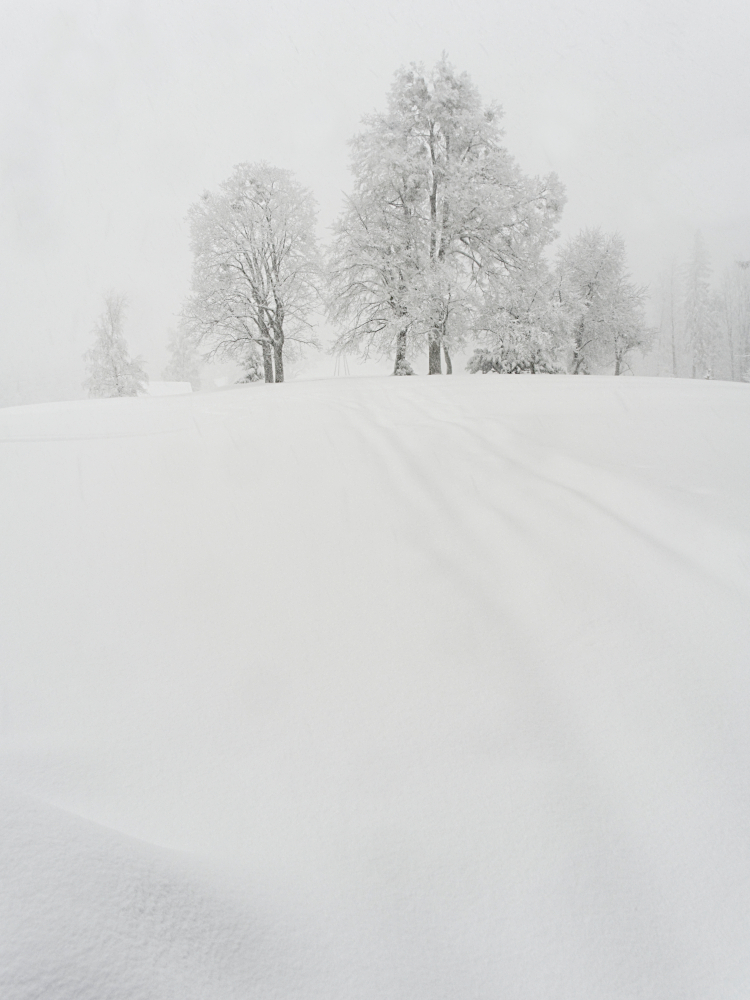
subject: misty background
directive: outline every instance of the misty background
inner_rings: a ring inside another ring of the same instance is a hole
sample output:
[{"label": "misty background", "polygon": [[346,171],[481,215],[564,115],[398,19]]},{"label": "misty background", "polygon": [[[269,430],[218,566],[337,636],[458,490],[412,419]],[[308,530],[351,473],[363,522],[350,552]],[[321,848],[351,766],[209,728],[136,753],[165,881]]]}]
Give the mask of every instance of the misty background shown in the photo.
[{"label": "misty background", "polygon": [[[108,289],[128,296],[125,336],[132,354],[144,354],[151,379],[158,379],[167,359],[167,341],[189,289],[191,263],[186,212],[205,189],[215,189],[237,163],[262,160],[293,171],[318,199],[320,236],[324,241],[350,187],[348,139],[358,131],[363,115],[384,107],[395,69],[413,61],[432,67],[444,49],[458,72],[467,71],[484,99],[502,104],[507,147],[527,174],[558,173],[567,190],[561,237],[592,225],[623,234],[633,278],[655,292],[660,272],[674,258],[685,260],[698,229],[706,240],[716,277],[736,259],[750,260],[750,17],[744,2],[544,2],[517,4],[481,0],[414,2],[237,3],[160,0],[153,2],[5,2],[0,13],[0,405],[84,397],[84,351]],[[309,359],[308,374],[333,375],[335,359],[324,353]]]}]

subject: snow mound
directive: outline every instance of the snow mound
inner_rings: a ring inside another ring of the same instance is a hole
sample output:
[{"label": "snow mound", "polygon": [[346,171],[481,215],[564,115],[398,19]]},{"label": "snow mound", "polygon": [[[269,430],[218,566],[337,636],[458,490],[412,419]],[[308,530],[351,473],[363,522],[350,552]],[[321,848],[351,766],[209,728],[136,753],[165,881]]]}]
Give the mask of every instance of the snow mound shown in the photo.
[{"label": "snow mound", "polygon": [[42,405],[0,410],[0,492],[6,529],[0,544],[0,925],[0,994],[5,1000],[280,997],[372,1000],[633,998],[738,1000],[750,990],[750,473],[750,386],[715,382],[539,376],[344,379],[232,388],[221,393]]}]

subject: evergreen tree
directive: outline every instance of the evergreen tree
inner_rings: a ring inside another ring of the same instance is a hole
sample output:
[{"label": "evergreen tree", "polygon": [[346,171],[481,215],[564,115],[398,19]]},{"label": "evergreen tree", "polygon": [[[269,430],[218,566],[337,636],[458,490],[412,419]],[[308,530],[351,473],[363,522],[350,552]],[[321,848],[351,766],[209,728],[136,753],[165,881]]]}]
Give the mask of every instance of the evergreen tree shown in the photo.
[{"label": "evergreen tree", "polygon": [[146,391],[148,377],[143,368],[143,358],[130,359],[123,333],[125,297],[109,293],[105,298],[105,307],[94,329],[95,341],[93,348],[84,354],[87,367],[88,377],[83,385],[92,397],[135,396]]}]

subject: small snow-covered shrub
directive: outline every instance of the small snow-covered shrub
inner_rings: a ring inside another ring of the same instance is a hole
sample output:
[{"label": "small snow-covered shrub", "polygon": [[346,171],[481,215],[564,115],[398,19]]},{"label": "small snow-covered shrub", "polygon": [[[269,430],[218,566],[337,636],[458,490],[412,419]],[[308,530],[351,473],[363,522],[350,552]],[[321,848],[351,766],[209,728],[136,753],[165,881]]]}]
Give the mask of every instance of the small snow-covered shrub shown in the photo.
[{"label": "small snow-covered shrub", "polygon": [[411,376],[415,374],[413,369],[409,362],[404,359],[399,359],[396,364],[393,375],[398,376]]},{"label": "small snow-covered shrub", "polygon": [[562,364],[543,352],[515,352],[501,349],[499,350],[476,349],[467,364],[466,370],[471,373],[485,373],[494,372],[502,374],[531,373],[563,373],[565,370]]}]

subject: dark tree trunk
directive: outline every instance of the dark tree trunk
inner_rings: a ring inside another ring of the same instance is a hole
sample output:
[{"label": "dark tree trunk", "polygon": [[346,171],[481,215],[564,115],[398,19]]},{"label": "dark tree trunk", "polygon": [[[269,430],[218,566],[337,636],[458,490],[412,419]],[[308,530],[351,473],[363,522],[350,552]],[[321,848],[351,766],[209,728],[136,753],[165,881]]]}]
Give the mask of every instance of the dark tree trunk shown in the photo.
[{"label": "dark tree trunk", "polygon": [[271,384],[274,380],[273,358],[271,345],[269,341],[265,340],[261,343],[264,368],[265,382]]},{"label": "dark tree trunk", "polygon": [[573,374],[578,375],[584,362],[583,344],[584,330],[584,320],[582,319],[576,333],[576,337],[573,356]]},{"label": "dark tree trunk", "polygon": [[283,350],[283,341],[281,338],[277,337],[274,342],[275,381],[278,383],[284,381]]},{"label": "dark tree trunk", "polygon": [[400,369],[406,362],[406,358],[407,338],[406,329],[400,329],[397,334],[396,353],[394,368],[394,374],[398,374]]},{"label": "dark tree trunk", "polygon": [[439,340],[435,338],[430,340],[429,345],[429,359],[428,374],[442,374],[441,357],[441,345]]},{"label": "dark tree trunk", "polygon": [[443,352],[445,357],[446,375],[452,375],[452,364],[450,356],[447,347],[443,342]]},{"label": "dark tree trunk", "polygon": [[615,373],[614,371],[615,376],[619,376],[620,374],[620,367],[621,365],[620,358],[616,356]]}]

